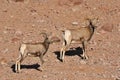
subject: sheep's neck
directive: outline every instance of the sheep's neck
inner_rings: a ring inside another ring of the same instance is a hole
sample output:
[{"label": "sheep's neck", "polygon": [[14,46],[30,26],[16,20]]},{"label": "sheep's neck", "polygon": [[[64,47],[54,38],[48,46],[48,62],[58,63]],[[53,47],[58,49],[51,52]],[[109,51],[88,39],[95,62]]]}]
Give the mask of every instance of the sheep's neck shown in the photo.
[{"label": "sheep's neck", "polygon": [[43,43],[46,49],[47,51],[49,47],[49,43],[47,42],[45,42]]},{"label": "sheep's neck", "polygon": [[90,22],[89,29],[91,33],[90,38],[89,37],[88,42],[92,37],[94,33],[94,25],[91,23]]}]

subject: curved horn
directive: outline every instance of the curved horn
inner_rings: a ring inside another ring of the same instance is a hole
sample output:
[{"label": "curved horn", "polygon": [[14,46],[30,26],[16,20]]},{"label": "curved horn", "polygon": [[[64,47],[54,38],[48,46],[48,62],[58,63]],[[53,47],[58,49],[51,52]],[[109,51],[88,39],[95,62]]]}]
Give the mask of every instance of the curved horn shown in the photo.
[{"label": "curved horn", "polygon": [[47,38],[47,34],[42,32],[43,33],[40,33],[41,36],[42,34],[45,39]]}]

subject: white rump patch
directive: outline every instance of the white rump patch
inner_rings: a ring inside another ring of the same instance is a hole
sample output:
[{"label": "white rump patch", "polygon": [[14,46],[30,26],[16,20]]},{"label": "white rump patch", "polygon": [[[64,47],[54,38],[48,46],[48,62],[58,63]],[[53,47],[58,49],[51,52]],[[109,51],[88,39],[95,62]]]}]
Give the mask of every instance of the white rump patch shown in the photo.
[{"label": "white rump patch", "polygon": [[22,44],[20,50],[21,54],[24,54],[24,52],[26,48],[26,44]]},{"label": "white rump patch", "polygon": [[65,30],[64,40],[65,39],[67,41],[69,41],[71,37],[71,31],[69,30]]}]

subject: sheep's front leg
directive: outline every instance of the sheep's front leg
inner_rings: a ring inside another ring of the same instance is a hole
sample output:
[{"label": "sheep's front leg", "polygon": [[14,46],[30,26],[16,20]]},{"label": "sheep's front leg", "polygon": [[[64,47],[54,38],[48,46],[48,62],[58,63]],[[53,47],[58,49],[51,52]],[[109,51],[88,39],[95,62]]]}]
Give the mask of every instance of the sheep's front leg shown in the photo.
[{"label": "sheep's front leg", "polygon": [[[15,66],[15,72],[19,73],[17,72],[19,72],[20,68],[19,65],[20,67],[20,63],[21,55],[19,55],[19,57],[17,59]],[[19,70],[18,69],[19,67]]]},{"label": "sheep's front leg", "polygon": [[63,63],[64,61],[65,53],[69,46],[71,42],[69,41],[65,41],[61,49],[60,55],[60,59],[61,59]]},{"label": "sheep's front leg", "polygon": [[18,72],[18,61],[16,61],[15,68],[15,72]]},{"label": "sheep's front leg", "polygon": [[88,56],[86,54],[86,46],[87,42],[85,41],[83,41],[82,44],[83,54],[81,55],[82,59],[88,59]]},{"label": "sheep's front leg", "polygon": [[42,67],[44,62],[43,57],[43,52],[39,57],[41,62],[40,69],[40,71],[43,71],[43,67]]},{"label": "sheep's front leg", "polygon": [[62,60],[64,48],[64,46],[62,46],[60,53],[60,59]]}]

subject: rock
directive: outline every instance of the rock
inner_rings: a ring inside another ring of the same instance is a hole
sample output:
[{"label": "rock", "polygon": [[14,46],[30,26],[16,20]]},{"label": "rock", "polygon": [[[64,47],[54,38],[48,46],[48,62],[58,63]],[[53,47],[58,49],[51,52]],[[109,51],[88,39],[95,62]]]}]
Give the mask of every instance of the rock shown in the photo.
[{"label": "rock", "polygon": [[15,16],[11,15],[10,18],[13,18]]},{"label": "rock", "polygon": [[8,52],[8,51],[7,47],[6,49],[1,52],[4,54]]},{"label": "rock", "polygon": [[1,58],[3,59],[0,59],[0,64],[3,65],[7,65],[7,60],[5,58]]},{"label": "rock", "polygon": [[120,80],[120,77],[119,77],[117,78],[116,79],[116,80]]},{"label": "rock", "polygon": [[9,33],[7,31],[3,31],[4,35],[5,34]]},{"label": "rock", "polygon": [[76,5],[80,5],[83,1],[84,0],[68,0],[73,3],[74,7]]},{"label": "rock", "polygon": [[17,2],[24,2],[24,0],[14,0]]},{"label": "rock", "polygon": [[59,0],[58,3],[59,6],[68,5],[68,1],[66,0]]},{"label": "rock", "polygon": [[48,76],[47,75],[43,75],[42,78],[47,78]]},{"label": "rock", "polygon": [[17,36],[22,36],[23,34],[23,32],[21,31],[16,31],[15,34]]},{"label": "rock", "polygon": [[72,8],[72,11],[75,12],[80,10],[78,6],[76,6]]},{"label": "rock", "polygon": [[112,32],[113,30],[113,25],[109,23],[104,24],[101,28],[103,30],[108,32]]},{"label": "rock", "polygon": [[24,0],[6,0],[9,2],[24,2]]},{"label": "rock", "polygon": [[58,4],[61,6],[65,5],[70,6],[75,6],[79,5],[84,1],[82,0],[59,0]]},{"label": "rock", "polygon": [[78,22],[72,22],[72,25],[78,25]]},{"label": "rock", "polygon": [[118,27],[118,31],[120,31],[120,23],[116,26]]},{"label": "rock", "polygon": [[12,43],[16,42],[20,40],[19,38],[13,38],[11,39]]},{"label": "rock", "polygon": [[86,64],[88,63],[84,60],[80,60],[80,64]]},{"label": "rock", "polygon": [[106,31],[103,30],[99,30],[97,34],[106,34]]}]

